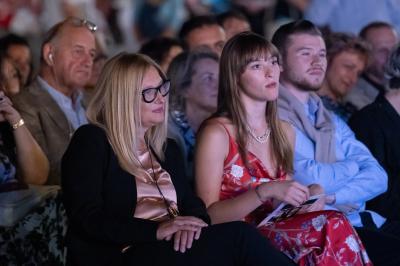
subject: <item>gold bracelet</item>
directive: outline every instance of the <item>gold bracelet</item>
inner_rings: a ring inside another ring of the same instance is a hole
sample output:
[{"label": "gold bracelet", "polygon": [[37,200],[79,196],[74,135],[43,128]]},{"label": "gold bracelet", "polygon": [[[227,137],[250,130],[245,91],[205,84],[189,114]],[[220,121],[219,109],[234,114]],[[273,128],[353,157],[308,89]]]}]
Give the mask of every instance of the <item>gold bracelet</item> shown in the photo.
[{"label": "gold bracelet", "polygon": [[24,125],[25,123],[23,119],[21,118],[19,121],[13,124],[12,123],[12,128],[15,130],[20,127]]},{"label": "gold bracelet", "polygon": [[258,184],[254,190],[257,196],[261,203],[265,203],[265,201],[263,200],[261,195],[259,191],[259,187],[262,185],[260,184],[259,186]]}]

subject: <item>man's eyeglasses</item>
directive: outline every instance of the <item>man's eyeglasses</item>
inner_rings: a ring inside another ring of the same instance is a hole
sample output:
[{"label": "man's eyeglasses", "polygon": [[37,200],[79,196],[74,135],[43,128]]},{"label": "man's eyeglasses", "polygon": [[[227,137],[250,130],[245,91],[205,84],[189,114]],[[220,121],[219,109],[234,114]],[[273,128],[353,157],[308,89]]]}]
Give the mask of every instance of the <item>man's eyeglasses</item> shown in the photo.
[{"label": "man's eyeglasses", "polygon": [[81,19],[76,17],[71,17],[67,19],[69,20],[67,21],[71,21],[75,26],[85,26],[87,29],[93,33],[96,32],[97,28],[97,25],[90,21],[85,19]]},{"label": "man's eyeglasses", "polygon": [[164,98],[167,94],[168,95],[170,88],[170,80],[164,80],[161,85],[158,86],[154,88],[148,88],[143,90],[142,93],[143,101],[147,103],[151,103],[152,102],[156,99],[158,91]]}]

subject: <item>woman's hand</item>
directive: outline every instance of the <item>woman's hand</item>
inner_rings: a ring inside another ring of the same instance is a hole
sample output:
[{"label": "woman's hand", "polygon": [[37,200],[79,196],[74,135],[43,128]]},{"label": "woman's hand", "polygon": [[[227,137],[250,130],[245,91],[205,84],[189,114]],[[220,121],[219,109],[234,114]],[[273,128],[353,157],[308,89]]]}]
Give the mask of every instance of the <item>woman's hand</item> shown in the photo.
[{"label": "woman's hand", "polygon": [[293,180],[286,180],[284,181],[276,181],[265,183],[260,186],[259,190],[264,201],[270,198],[271,198],[288,203],[294,206],[298,206],[308,199],[310,195],[310,192],[308,187],[301,184]]},{"label": "woman's hand", "polygon": [[198,239],[200,237],[201,229],[209,225],[197,217],[189,216],[179,216],[173,219],[168,220],[159,224],[157,232],[157,240],[170,240],[174,235],[174,249],[177,250],[185,251],[185,248],[181,248],[183,247],[190,248],[194,239]]},{"label": "woman's hand", "polygon": [[5,121],[7,121],[12,125],[18,122],[21,118],[20,114],[17,111],[17,110],[12,107],[12,103],[10,99],[6,96],[5,96],[3,91],[0,91],[0,122]]},{"label": "woman's hand", "polygon": [[[307,212],[311,212],[316,211],[323,210],[325,205],[325,196],[321,196],[318,200],[311,205],[307,210]],[[309,189],[310,193],[311,196],[316,195],[323,195],[324,193],[324,189],[318,184],[311,184],[313,185],[309,185]]]},{"label": "woman's hand", "polygon": [[195,231],[191,231],[185,230],[177,231],[174,235],[174,250],[177,251],[184,253],[186,250],[191,248],[194,240],[198,240],[200,236],[202,228],[198,227],[199,228]]},{"label": "woman's hand", "polygon": [[310,192],[310,196],[316,195],[320,195],[324,194],[324,190],[323,187],[318,184],[312,184],[308,186]]}]

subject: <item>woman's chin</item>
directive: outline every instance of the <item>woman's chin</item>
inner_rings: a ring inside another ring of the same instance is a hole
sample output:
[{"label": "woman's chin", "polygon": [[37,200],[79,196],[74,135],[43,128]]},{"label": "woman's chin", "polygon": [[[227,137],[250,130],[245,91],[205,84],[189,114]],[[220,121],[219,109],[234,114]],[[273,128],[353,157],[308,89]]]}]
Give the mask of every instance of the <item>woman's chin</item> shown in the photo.
[{"label": "woman's chin", "polygon": [[164,122],[164,119],[161,119],[157,120],[159,119],[151,121],[150,121],[146,123],[142,123],[143,127],[148,128],[149,128],[160,125],[161,124]]}]

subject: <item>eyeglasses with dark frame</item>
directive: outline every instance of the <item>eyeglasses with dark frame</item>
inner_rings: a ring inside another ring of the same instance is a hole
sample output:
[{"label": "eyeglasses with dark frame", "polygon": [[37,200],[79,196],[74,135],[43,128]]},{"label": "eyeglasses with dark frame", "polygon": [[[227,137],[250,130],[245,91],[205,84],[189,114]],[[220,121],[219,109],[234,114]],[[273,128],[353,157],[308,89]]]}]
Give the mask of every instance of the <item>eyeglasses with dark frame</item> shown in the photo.
[{"label": "eyeglasses with dark frame", "polygon": [[158,86],[157,87],[144,89],[142,92],[143,101],[147,103],[152,103],[157,97],[157,93],[160,93],[164,98],[167,94],[168,95],[170,88],[170,80],[166,79],[168,80],[163,80],[163,82]]}]

